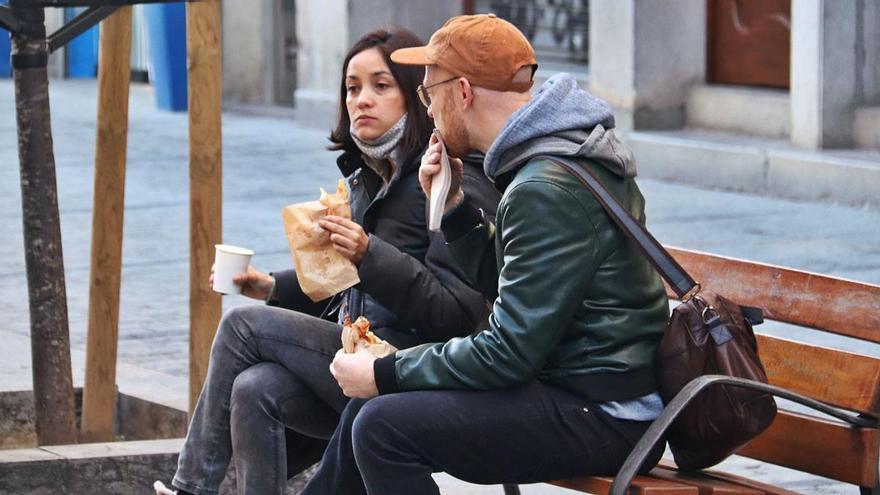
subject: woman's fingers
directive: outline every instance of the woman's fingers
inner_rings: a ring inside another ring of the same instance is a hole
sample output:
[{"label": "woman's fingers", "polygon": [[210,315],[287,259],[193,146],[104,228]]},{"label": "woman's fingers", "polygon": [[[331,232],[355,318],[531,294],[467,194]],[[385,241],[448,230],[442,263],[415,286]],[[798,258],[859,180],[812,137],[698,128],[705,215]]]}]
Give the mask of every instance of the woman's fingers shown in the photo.
[{"label": "woman's fingers", "polygon": [[365,235],[363,229],[360,225],[353,221],[345,218],[333,216],[327,216],[318,223],[331,233],[331,241],[334,233],[345,238],[356,244],[360,238]]},{"label": "woman's fingers", "polygon": [[324,220],[319,221],[320,226],[329,232],[330,232],[330,240],[335,244],[343,244],[349,247],[356,245],[359,234],[356,230],[336,222]]},{"label": "woman's fingers", "polygon": [[334,249],[347,259],[352,260],[355,256],[355,251],[341,246],[337,244],[334,244]]},{"label": "woman's fingers", "polygon": [[327,216],[320,220],[319,221],[319,225],[323,228],[328,231],[332,234],[347,235],[350,229],[343,225],[339,222],[334,220],[335,217]]},{"label": "woman's fingers", "polygon": [[355,222],[347,218],[330,215],[323,218],[329,222],[334,223],[346,229],[357,232],[363,229],[361,226]]},{"label": "woman's fingers", "polygon": [[350,219],[334,216],[327,216],[319,221],[319,225],[330,233],[330,240],[336,250],[355,264],[359,264],[364,255],[368,249],[369,243],[369,237],[360,225]]},{"label": "woman's fingers", "polygon": [[330,239],[333,244],[340,247],[350,250],[354,250],[357,245],[357,241],[353,239],[348,238],[339,234],[331,234]]}]

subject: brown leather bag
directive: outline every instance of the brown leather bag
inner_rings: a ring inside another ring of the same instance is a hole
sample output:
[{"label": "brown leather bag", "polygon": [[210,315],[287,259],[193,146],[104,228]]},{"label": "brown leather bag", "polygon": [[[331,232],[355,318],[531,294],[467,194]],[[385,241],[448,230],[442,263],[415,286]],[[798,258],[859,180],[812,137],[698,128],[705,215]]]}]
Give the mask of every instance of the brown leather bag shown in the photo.
[{"label": "brown leather bag", "polygon": [[[762,322],[761,309],[740,306],[719,295],[705,292],[700,295],[693,295],[674,309],[666,331],[657,351],[656,367],[659,390],[664,402],[668,403],[688,382],[701,375],[724,375],[767,383],[766,373],[759,357],[752,325]],[[669,430],[667,437],[677,465],[682,470],[697,470],[719,463],[767,428],[773,422],[777,409],[772,395],[751,389],[724,385],[718,385],[705,390],[683,410]]]},{"label": "brown leather bag", "polygon": [[[682,301],[673,311],[666,330],[657,350],[655,365],[659,391],[666,404],[692,380],[702,375],[724,375],[767,383],[766,373],[760,359],[752,326],[763,321],[761,309],[741,306],[716,294],[700,292],[700,286],[643,226],[637,221],[584,165],[559,157],[547,156],[581,180],[597,199],[615,223],[636,243]],[[666,436],[678,467],[684,470],[702,469],[722,461],[759,434],[771,424],[777,411],[773,396],[767,393],[746,388],[724,385],[716,385],[705,390],[677,417]]]}]

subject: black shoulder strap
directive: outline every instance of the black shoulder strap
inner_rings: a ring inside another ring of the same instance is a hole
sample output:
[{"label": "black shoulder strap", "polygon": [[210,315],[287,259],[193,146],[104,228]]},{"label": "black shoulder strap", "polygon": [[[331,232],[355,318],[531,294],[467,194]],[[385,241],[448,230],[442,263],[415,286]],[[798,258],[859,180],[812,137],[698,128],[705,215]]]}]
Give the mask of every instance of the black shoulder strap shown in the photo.
[{"label": "black shoulder strap", "polygon": [[559,164],[579,179],[596,198],[612,219],[623,231],[626,235],[634,240],[651,263],[668,283],[680,298],[684,297],[698,285],[694,280],[662,246],[629,212],[604,186],[587,167],[570,159],[556,156],[542,156],[538,158],[548,159]]}]

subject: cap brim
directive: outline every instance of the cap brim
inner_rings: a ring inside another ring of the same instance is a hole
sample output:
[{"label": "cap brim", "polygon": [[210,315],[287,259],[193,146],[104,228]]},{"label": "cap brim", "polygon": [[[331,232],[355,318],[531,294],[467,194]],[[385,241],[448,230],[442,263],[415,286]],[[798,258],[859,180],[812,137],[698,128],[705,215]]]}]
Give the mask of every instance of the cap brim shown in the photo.
[{"label": "cap brim", "polygon": [[390,57],[393,62],[404,65],[431,65],[434,63],[428,58],[426,47],[422,46],[423,47],[414,47],[398,49],[391,53]]}]

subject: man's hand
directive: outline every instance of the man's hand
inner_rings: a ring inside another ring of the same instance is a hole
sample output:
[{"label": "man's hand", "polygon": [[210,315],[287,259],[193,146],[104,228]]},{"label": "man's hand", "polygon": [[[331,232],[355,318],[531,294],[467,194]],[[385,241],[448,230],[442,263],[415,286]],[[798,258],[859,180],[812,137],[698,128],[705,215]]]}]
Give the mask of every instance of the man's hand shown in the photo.
[{"label": "man's hand", "polygon": [[378,391],[373,368],[373,364],[376,358],[360,344],[355,353],[347,354],[340,348],[330,366],[330,372],[337,381],[346,397],[368,399],[378,395]]},{"label": "man's hand", "polygon": [[[432,133],[428,147],[422,158],[419,170],[419,179],[421,187],[426,196],[430,198],[431,185],[433,176],[440,172],[441,166],[441,148],[436,134]],[[447,212],[463,200],[463,194],[461,187],[463,172],[463,164],[460,159],[449,157],[450,166],[452,175],[452,180],[447,198],[446,197],[444,212]]]},{"label": "man's hand", "polygon": [[360,263],[369,246],[369,237],[360,225],[353,221],[341,217],[328,215],[319,221],[319,225],[326,230],[330,232],[330,239],[336,251],[356,265]]},{"label": "man's hand", "polygon": [[[274,283],[273,277],[265,273],[259,271],[249,265],[246,272],[238,274],[233,277],[233,282],[242,287],[242,295],[259,300],[266,300],[268,297]],[[213,287],[214,269],[214,265],[212,265],[208,283],[209,287]]]}]

